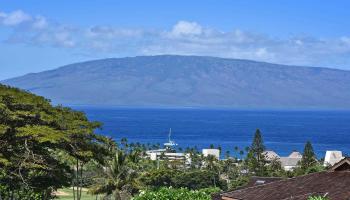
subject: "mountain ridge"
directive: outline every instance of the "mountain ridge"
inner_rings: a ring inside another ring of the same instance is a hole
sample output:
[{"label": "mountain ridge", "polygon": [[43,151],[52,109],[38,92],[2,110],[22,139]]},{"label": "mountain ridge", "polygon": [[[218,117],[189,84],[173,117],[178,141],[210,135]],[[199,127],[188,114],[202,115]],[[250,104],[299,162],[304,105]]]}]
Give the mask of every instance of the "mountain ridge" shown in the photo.
[{"label": "mountain ridge", "polygon": [[335,68],[320,66],[312,66],[292,65],[284,64],[272,63],[263,61],[259,61],[246,59],[228,58],[222,57],[207,56],[187,55],[164,54],[163,54],[162,55],[142,56],[132,56],[116,58],[114,57],[105,58],[75,62],[70,64],[66,64],[62,66],[54,68],[54,69],[45,70],[40,72],[33,72],[25,74],[15,77],[9,78],[2,80],[0,80],[0,82],[6,82],[6,81],[25,76],[30,75],[37,74],[45,72],[53,71],[61,69],[61,68],[70,67],[71,65],[82,64],[101,61],[108,60],[130,59],[134,58],[151,57],[153,57],[172,56],[189,57],[210,58],[228,60],[232,60],[249,62],[256,63],[263,63],[267,64],[283,66],[290,67],[311,68],[316,68],[334,70],[339,71],[350,72],[350,70],[345,69]]},{"label": "mountain ridge", "polygon": [[74,63],[51,70],[37,73],[32,73],[0,82],[2,83],[21,88],[46,97],[59,104],[129,106],[205,107],[252,108],[350,108],[350,103],[346,100],[350,98],[350,71],[329,68],[283,65],[249,60],[196,56],[162,55],[158,56],[143,56],[120,58],[111,58]]}]

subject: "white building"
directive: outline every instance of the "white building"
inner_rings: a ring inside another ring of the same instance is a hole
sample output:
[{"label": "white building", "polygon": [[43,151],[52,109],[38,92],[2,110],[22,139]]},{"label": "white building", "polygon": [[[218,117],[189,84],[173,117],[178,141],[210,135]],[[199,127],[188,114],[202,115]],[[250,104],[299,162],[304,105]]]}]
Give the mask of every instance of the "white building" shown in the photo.
[{"label": "white building", "polygon": [[220,150],[218,149],[202,149],[202,153],[204,157],[208,157],[206,156],[211,155],[218,159],[220,158]]},{"label": "white building", "polygon": [[334,151],[326,151],[326,153],[324,161],[324,166],[332,166],[336,163],[337,163],[344,158],[342,154],[342,151],[336,151],[332,150]]},{"label": "white building", "polygon": [[191,161],[190,154],[179,153],[171,152],[167,152],[167,150],[165,149],[159,149],[155,150],[152,150],[146,151],[147,156],[151,159],[149,160],[166,160],[164,159],[171,161],[184,161],[186,165],[192,164],[191,163]]},{"label": "white building", "polygon": [[166,152],[166,149],[158,149],[156,150],[152,150],[146,151],[146,155],[152,160],[157,160],[158,156],[162,155],[161,154]]},{"label": "white building", "polygon": [[296,151],[294,151],[287,157],[283,157],[279,156],[276,152],[269,150],[271,151],[264,151],[263,154],[268,162],[271,162],[275,160],[280,161],[282,168],[287,171],[292,171],[298,164],[301,160],[302,158],[302,154]]},{"label": "white building", "polygon": [[296,166],[297,168],[298,163],[302,160],[302,154],[297,151],[293,151],[288,157],[281,157],[280,159],[281,165],[284,169],[286,171],[293,171]]},{"label": "white building", "polygon": [[285,157],[281,157],[280,159],[281,165],[284,169],[286,171],[293,171],[295,167],[296,168],[298,164],[301,160],[301,158],[293,158]]}]

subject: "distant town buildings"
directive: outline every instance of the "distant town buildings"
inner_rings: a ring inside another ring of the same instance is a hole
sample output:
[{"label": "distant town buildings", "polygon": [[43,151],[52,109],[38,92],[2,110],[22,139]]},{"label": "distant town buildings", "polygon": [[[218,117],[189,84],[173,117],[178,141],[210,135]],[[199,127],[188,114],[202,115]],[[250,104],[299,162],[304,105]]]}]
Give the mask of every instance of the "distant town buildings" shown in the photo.
[{"label": "distant town buildings", "polygon": [[171,128],[170,128],[168,136],[168,142],[164,143],[164,149],[158,149],[146,151],[146,155],[152,160],[156,161],[157,160],[167,160],[171,162],[178,161],[186,165],[190,165],[191,163],[191,159],[190,154],[181,153],[180,151],[178,154],[174,148],[178,144],[174,142],[176,141],[171,140],[171,136],[172,132]]},{"label": "distant town buildings", "polygon": [[[146,154],[149,159],[154,161],[159,160],[178,161],[183,161],[185,165],[190,165],[191,163],[191,157],[189,153],[183,153],[181,152],[177,153],[173,150],[171,150],[167,148],[168,149],[159,149],[146,151]],[[215,158],[219,160],[220,158],[220,150],[218,149],[202,149],[202,153],[204,157],[206,157],[210,155],[215,157]]]},{"label": "distant town buildings", "polygon": [[280,157],[276,152],[272,151],[264,151],[263,153],[265,157],[266,160],[268,161],[272,161],[278,159],[276,160],[280,159]]},{"label": "distant town buildings", "polygon": [[161,160],[178,161],[183,161],[185,165],[190,165],[191,163],[191,161],[190,154],[171,152],[170,152],[165,149],[159,149],[155,150],[152,150],[146,151],[146,154],[148,158],[155,161],[156,160]]},{"label": "distant town buildings", "polygon": [[[176,161],[174,160],[180,161],[184,161],[186,165],[191,165],[191,159],[190,154],[182,153],[176,153],[175,150],[171,150],[168,146],[164,149],[159,149],[146,151],[146,155],[152,160],[163,160]],[[296,150],[292,152],[286,157],[279,156],[276,152],[270,150],[264,152],[265,159],[269,162],[275,161],[279,161],[284,170],[288,171],[292,171],[293,169],[297,167],[298,163],[302,160],[302,154]],[[341,151],[332,150],[334,151],[326,151],[324,162],[324,166],[332,166],[336,163],[343,159],[344,157]],[[220,158],[220,149],[202,149],[202,154],[205,158],[210,155],[214,156],[218,161]]]},{"label": "distant town buildings", "polygon": [[279,156],[276,152],[272,151],[266,151],[264,152],[265,158],[268,162],[272,162],[274,160],[281,162],[281,166],[287,171],[292,171],[296,166],[297,168],[298,163],[301,161],[302,157],[301,153],[294,151],[287,157],[283,157]]},{"label": "distant town buildings", "polygon": [[[186,165],[191,165],[191,157],[189,153],[183,153],[181,152],[177,153],[173,147],[178,145],[173,141],[171,139],[171,130],[170,128],[168,142],[164,144],[165,149],[159,149],[146,151],[146,155],[152,160],[159,160],[178,161],[182,161]],[[266,160],[270,163],[274,161],[280,161],[282,168],[286,171],[291,171],[295,169],[301,161],[303,156],[299,151],[293,151],[286,157],[279,156],[275,151],[269,150],[263,152]],[[332,166],[340,161],[344,158],[341,151],[332,150],[334,151],[326,151],[324,162],[324,166]],[[220,153],[221,153],[219,149],[210,148],[208,149],[202,149],[202,153],[203,157],[208,157],[209,155],[213,156],[220,161]]]},{"label": "distant town buildings", "polygon": [[[301,153],[297,151],[293,151],[290,155],[286,157],[282,157],[277,154],[276,152],[270,150],[264,152],[265,158],[268,162],[272,162],[274,160],[280,161],[281,162],[281,166],[287,171],[292,171],[298,164],[302,159],[302,155]],[[326,151],[325,157],[324,160],[324,166],[332,166],[344,158],[341,151],[338,151],[334,150],[332,151]]]},{"label": "distant town buildings", "polygon": [[216,159],[220,159],[220,150],[218,149],[202,149],[202,153],[204,157],[206,157],[210,155],[214,156]]},{"label": "distant town buildings", "polygon": [[336,163],[343,159],[344,158],[341,151],[326,151],[326,153],[324,161],[324,166],[332,166]]},{"label": "distant town buildings", "polygon": [[297,151],[293,151],[288,157],[289,158],[296,158],[301,159],[302,158],[302,154],[301,153]]}]

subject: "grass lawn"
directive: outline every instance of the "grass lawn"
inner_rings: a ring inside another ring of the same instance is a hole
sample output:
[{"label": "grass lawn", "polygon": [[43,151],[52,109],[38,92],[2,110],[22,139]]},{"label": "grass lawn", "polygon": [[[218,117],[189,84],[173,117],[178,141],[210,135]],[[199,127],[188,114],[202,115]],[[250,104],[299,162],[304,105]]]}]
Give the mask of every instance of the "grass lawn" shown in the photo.
[{"label": "grass lawn", "polygon": [[[68,188],[64,188],[66,189],[62,189],[58,190],[58,191],[57,195],[59,200],[73,200],[73,194],[72,189]],[[82,194],[82,200],[96,200],[96,196],[93,196],[89,194],[87,194],[86,190],[83,189]]]}]

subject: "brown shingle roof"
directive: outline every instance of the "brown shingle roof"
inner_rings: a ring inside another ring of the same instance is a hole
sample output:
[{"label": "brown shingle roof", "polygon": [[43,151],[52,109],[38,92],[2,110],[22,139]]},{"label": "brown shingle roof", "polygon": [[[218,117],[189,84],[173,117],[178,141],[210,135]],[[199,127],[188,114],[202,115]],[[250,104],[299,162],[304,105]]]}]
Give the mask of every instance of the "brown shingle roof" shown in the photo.
[{"label": "brown shingle roof", "polygon": [[344,158],[343,160],[336,164],[328,171],[316,173],[284,180],[272,182],[267,184],[250,187],[237,190],[221,194],[217,199],[234,200],[307,200],[308,197],[312,195],[325,195],[332,200],[350,200],[350,158]]},{"label": "brown shingle roof", "polygon": [[263,185],[252,187],[221,194],[222,197],[228,197],[232,199],[249,200],[288,200],[286,199],[295,200],[300,200],[298,199],[306,200],[309,195],[314,193],[327,194],[328,192],[328,197],[333,200],[348,200],[350,197],[350,171],[335,171],[333,172],[323,172],[311,174],[304,176],[274,182]]},{"label": "brown shingle roof", "polygon": [[335,164],[331,167],[330,171],[350,171],[350,157],[347,157],[343,159],[342,160]]},{"label": "brown shingle roof", "polygon": [[254,186],[261,185],[269,183],[276,181],[282,180],[284,178],[278,177],[264,177],[252,176],[249,181],[247,185],[241,188],[239,189],[241,189]]}]

